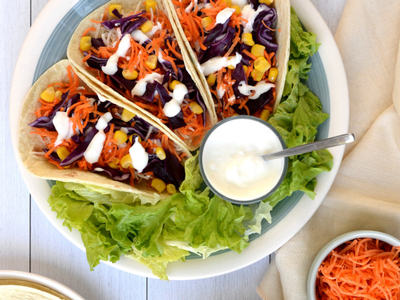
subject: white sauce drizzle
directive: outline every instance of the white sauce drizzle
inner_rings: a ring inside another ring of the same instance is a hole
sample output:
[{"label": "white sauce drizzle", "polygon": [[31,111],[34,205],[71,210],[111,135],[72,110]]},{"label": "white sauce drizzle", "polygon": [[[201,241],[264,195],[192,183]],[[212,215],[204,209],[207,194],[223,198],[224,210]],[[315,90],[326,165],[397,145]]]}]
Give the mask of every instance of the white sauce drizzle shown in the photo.
[{"label": "white sauce drizzle", "polygon": [[137,172],[142,173],[143,169],[147,166],[148,162],[148,154],[138,140],[138,137],[136,137],[135,142],[131,148],[129,149],[129,153],[131,157],[133,167]]},{"label": "white sauce drizzle", "polygon": [[163,109],[164,115],[170,118],[176,116],[181,110],[180,103],[174,98],[172,99],[164,105]]},{"label": "white sauce drizzle", "polygon": [[132,97],[137,96],[141,96],[145,93],[146,89],[147,83],[154,83],[154,81],[156,81],[160,83],[162,83],[163,79],[164,76],[159,74],[155,72],[148,74],[145,75],[145,77],[137,81],[137,83],[131,92],[132,96]]},{"label": "white sauce drizzle", "polygon": [[204,75],[207,76],[218,71],[224,67],[226,67],[230,65],[234,66],[234,67],[241,62],[242,56],[238,53],[236,51],[236,54],[234,58],[229,59],[225,57],[221,57],[221,56],[214,57],[202,64],[201,65],[200,67]]},{"label": "white sauce drizzle", "polygon": [[235,5],[239,6],[241,9],[249,2],[246,0],[231,0],[232,6]]},{"label": "white sauce drizzle", "polygon": [[130,40],[130,36],[126,34],[119,43],[117,51],[108,59],[106,66],[102,66],[102,70],[105,74],[109,75],[113,75],[118,71],[118,67],[117,65],[119,57],[125,56],[127,51],[131,48]]},{"label": "white sauce drizzle", "polygon": [[224,24],[232,15],[235,11],[235,9],[227,7],[218,13],[216,17],[216,24]]},{"label": "white sauce drizzle", "polygon": [[98,161],[103,148],[104,142],[106,138],[106,136],[104,132],[104,129],[108,126],[108,122],[113,118],[111,113],[107,112],[99,118],[95,127],[99,131],[93,138],[89,144],[85,152],[84,151],[84,156],[86,161],[91,164],[95,163]]},{"label": "white sauce drizzle", "polygon": [[159,22],[157,22],[157,25],[153,26],[151,30],[148,32],[144,34],[150,39],[152,38],[155,33],[159,30],[162,30],[162,24]]},{"label": "white sauce drizzle", "polygon": [[259,13],[267,9],[267,6],[265,5],[260,5],[256,11],[253,9],[251,4],[248,4],[244,6],[241,12],[242,14],[242,18],[243,18],[249,21],[248,22],[242,21],[244,28],[243,32],[246,33],[251,33],[253,30],[253,26],[255,18],[257,17]]},{"label": "white sauce drizzle", "polygon": [[132,38],[140,44],[142,45],[142,44],[151,39],[141,30],[139,29],[135,29],[131,34]]},{"label": "white sauce drizzle", "polygon": [[73,127],[73,123],[71,122],[67,112],[64,112],[58,111],[53,119],[53,123],[56,130],[58,134],[55,144],[55,146],[57,146],[61,144],[64,140],[71,138],[74,134]]},{"label": "white sauce drizzle", "polygon": [[173,91],[173,98],[176,99],[179,104],[182,104],[183,101],[185,96],[188,92],[188,90],[186,86],[184,84],[180,83],[176,85]]},{"label": "white sauce drizzle", "polygon": [[250,96],[249,99],[254,100],[254,99],[258,99],[262,94],[268,91],[272,88],[276,86],[275,85],[271,83],[267,83],[262,81],[257,83],[255,86],[248,85],[243,81],[242,80],[239,84],[238,89],[240,93],[247,96],[253,94],[251,93],[255,92],[254,95]]}]

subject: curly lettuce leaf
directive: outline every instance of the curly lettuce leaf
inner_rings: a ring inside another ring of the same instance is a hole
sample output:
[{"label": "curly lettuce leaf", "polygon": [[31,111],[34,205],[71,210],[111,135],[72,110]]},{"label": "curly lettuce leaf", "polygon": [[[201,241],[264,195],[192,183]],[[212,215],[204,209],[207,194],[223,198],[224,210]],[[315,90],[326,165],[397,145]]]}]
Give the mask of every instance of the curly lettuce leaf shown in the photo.
[{"label": "curly lettuce leaf", "polygon": [[[278,107],[276,113],[272,115],[268,122],[276,128],[283,138],[288,148],[294,147],[313,142],[317,134],[317,127],[327,119],[329,115],[323,112],[321,102],[308,88],[303,81],[308,79],[308,73],[312,65],[308,61],[309,57],[315,54],[319,46],[316,42],[316,35],[312,33],[304,31],[302,26],[293,8],[291,11],[291,45],[288,69],[282,101]],[[289,159],[289,165],[287,174],[283,182],[277,190],[269,197],[265,200],[273,207],[286,197],[298,190],[305,192],[310,198],[314,199],[315,195],[314,189],[316,185],[316,176],[322,172],[326,172],[331,170],[333,163],[333,159],[328,150],[324,149],[310,153],[294,156]]]},{"label": "curly lettuce leaf", "polygon": [[[193,253],[201,254],[205,257],[215,251],[228,248],[240,253],[248,244],[243,223],[248,216],[248,212],[246,208],[233,205],[217,197],[209,198],[208,188],[202,192],[189,189],[184,193],[178,193],[160,201],[153,205],[141,205],[139,199],[131,203],[130,193],[110,191],[100,187],[95,188],[82,184],[73,184],[58,182],[52,187],[52,195],[47,199],[52,209],[70,230],[74,228],[79,231],[86,249],[87,258],[91,271],[102,260],[116,262],[123,255],[129,255],[151,268],[154,274],[163,279],[167,279],[166,268],[169,262],[177,260],[184,260],[189,253],[187,249],[191,249]],[[112,195],[118,195],[119,199],[129,199],[128,203],[108,202],[113,199]],[[197,156],[188,166],[197,166]]]}]

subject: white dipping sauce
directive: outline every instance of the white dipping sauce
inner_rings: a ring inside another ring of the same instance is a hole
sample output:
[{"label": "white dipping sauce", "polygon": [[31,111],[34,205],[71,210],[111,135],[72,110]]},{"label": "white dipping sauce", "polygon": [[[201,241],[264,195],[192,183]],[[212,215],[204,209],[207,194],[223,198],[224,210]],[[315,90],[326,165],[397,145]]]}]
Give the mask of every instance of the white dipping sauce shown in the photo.
[{"label": "white dipping sauce", "polygon": [[272,130],[257,120],[239,118],[227,122],[221,125],[211,133],[203,147],[202,162],[205,175],[213,188],[226,197],[234,200],[243,201],[248,201],[259,198],[265,195],[274,188],[279,181],[284,170],[284,158],[267,161],[262,160],[261,155],[283,150],[279,139]]}]

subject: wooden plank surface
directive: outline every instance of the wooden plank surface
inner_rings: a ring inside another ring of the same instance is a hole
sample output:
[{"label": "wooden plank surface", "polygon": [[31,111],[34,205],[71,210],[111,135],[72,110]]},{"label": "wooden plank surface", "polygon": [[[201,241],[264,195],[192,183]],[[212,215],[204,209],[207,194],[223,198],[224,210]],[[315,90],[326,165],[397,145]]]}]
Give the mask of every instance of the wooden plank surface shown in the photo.
[{"label": "wooden plank surface", "polygon": [[9,125],[8,110],[9,88],[11,84],[13,69],[18,57],[19,51],[30,26],[30,19],[29,0],[20,0],[18,1],[0,1],[0,11],[4,14],[0,22],[1,41],[0,46],[0,63],[1,67],[0,94],[0,127],[2,132],[0,140],[0,251],[0,269],[11,269],[23,271],[28,271],[29,267],[30,217],[29,194],[25,186],[17,169],[16,161],[11,144]]},{"label": "wooden plank surface", "polygon": [[[71,243],[56,230],[40,211],[34,202],[30,203],[29,194],[23,183],[15,162],[14,155],[9,142],[8,115],[8,101],[13,69],[20,49],[31,24],[48,0],[20,0],[16,1],[0,1],[0,8],[4,16],[0,20],[0,29],[2,33],[0,49],[1,74],[0,89],[0,125],[4,132],[0,139],[0,207],[0,269],[10,269],[28,271],[46,276],[61,282],[79,293],[87,299],[233,299],[258,299],[256,288],[270,263],[268,257],[250,266],[226,275],[202,280],[162,282],[158,280],[144,278],[123,272],[103,264],[97,267],[94,272],[90,272],[84,253]],[[323,17],[334,34],[345,4],[345,0],[328,1],[324,0],[311,0]]]}]

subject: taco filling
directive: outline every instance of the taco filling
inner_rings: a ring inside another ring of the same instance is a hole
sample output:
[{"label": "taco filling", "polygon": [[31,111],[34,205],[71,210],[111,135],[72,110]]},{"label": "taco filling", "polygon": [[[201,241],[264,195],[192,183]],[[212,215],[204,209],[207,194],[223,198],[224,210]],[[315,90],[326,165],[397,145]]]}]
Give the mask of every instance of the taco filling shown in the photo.
[{"label": "taco filling", "polygon": [[271,5],[272,1],[261,1],[225,0],[172,0],[178,20],[182,27],[185,36],[198,62],[198,67],[201,76],[205,77],[211,93],[217,114],[219,120],[236,115],[253,115],[266,120],[274,108],[274,104],[277,98],[275,82],[278,75],[278,69],[276,65],[276,53],[279,48],[275,37],[277,14],[276,9]]},{"label": "taco filling", "polygon": [[44,155],[48,162],[62,169],[76,168],[87,171],[102,174],[114,180],[128,183],[134,187],[136,182],[148,181],[151,186],[161,194],[167,186],[169,191],[175,191],[184,179],[185,175],[183,165],[183,161],[187,158],[187,154],[180,149],[163,133],[153,126],[127,110],[114,104],[81,85],[78,77],[74,72],[71,66],[67,66],[68,82],[56,82],[51,84],[41,93],[39,101],[40,105],[35,114],[37,119],[29,124],[34,130],[30,133],[40,136],[45,146],[43,147]]},{"label": "taco filling", "polygon": [[152,0],[145,0],[143,11],[140,2],[135,11],[126,11],[122,5],[114,4],[107,6],[104,12],[95,19],[91,20],[92,27],[86,28],[80,41],[80,49],[86,68],[95,69],[95,75],[98,80],[127,99],[135,105],[163,123],[183,140],[188,141],[193,148],[198,147],[206,131],[212,125],[207,115],[206,106],[191,77],[184,65],[182,55],[168,18],[158,7],[158,3]]}]

